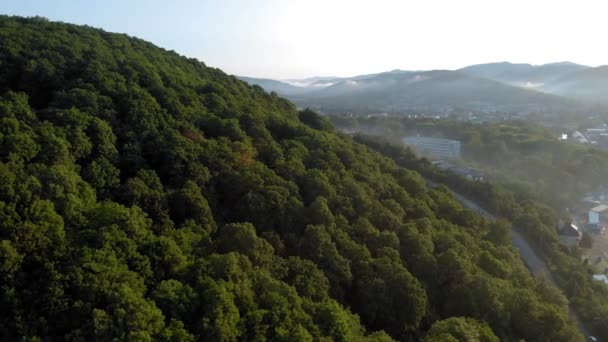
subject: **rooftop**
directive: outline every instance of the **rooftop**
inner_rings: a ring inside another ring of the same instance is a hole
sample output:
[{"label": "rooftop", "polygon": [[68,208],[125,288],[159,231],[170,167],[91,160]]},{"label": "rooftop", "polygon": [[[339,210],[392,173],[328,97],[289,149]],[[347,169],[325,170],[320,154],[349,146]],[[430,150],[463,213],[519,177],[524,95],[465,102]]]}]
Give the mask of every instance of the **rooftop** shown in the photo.
[{"label": "rooftop", "polygon": [[608,277],[604,274],[599,274],[597,275],[593,275],[594,280],[603,282],[608,285]]},{"label": "rooftop", "polygon": [[607,205],[602,204],[592,208],[591,211],[597,212],[598,213],[603,212],[607,210],[608,210],[608,205]]},{"label": "rooftop", "polygon": [[580,238],[582,233],[578,226],[574,224],[570,223],[571,224],[563,225],[560,229],[560,235],[567,236],[577,236]]}]

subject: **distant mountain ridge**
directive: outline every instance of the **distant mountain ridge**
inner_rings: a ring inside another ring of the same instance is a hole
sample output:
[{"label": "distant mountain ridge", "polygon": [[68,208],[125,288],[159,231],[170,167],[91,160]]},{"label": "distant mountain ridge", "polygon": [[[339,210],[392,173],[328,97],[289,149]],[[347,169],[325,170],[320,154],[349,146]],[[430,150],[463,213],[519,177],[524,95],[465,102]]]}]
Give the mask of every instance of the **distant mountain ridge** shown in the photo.
[{"label": "distant mountain ridge", "polygon": [[459,70],[471,75],[486,78],[512,85],[528,88],[532,88],[546,93],[558,95],[592,103],[608,104],[608,65],[596,67],[591,67],[568,62],[553,63],[535,66],[528,64],[514,64],[506,62],[474,65]]},{"label": "distant mountain ridge", "polygon": [[584,69],[566,75],[547,85],[544,89],[548,92],[561,95],[604,104],[608,104],[608,65],[598,67]]},{"label": "distant mountain ridge", "polygon": [[246,77],[242,76],[238,76],[239,79],[248,83],[252,85],[257,85],[261,87],[265,90],[269,92],[275,92],[279,94],[287,96],[292,95],[304,93],[310,91],[304,87],[295,86],[291,84],[281,81],[271,79],[259,78]]},{"label": "distant mountain ridge", "polygon": [[586,106],[581,102],[604,103],[604,89],[608,89],[608,68],[594,68],[570,62],[562,62],[537,65],[518,63],[500,62],[474,65],[456,70],[411,71],[398,69],[385,72],[347,77],[315,77],[282,81],[261,79],[241,78],[247,82],[259,85],[268,91],[274,91],[289,98],[298,105],[315,108],[326,113],[339,112],[372,113],[383,112],[398,113],[410,110],[449,111],[457,109],[486,112],[508,112],[516,114],[523,114],[537,112],[544,113],[581,111]]},{"label": "distant mountain ridge", "polygon": [[328,112],[348,112],[361,113],[380,112],[397,113],[412,110],[445,112],[458,109],[490,112],[494,111],[522,113],[553,111],[564,109],[574,110],[576,105],[570,101],[559,97],[508,85],[492,80],[473,77],[457,71],[437,70],[433,71],[380,74],[376,76],[357,80],[352,79],[343,81],[334,85],[308,93],[292,99],[298,105],[319,108]]},{"label": "distant mountain ridge", "polygon": [[486,78],[516,86],[536,88],[541,88],[548,83],[556,80],[570,73],[580,71],[590,67],[569,62],[562,62],[539,65],[523,64],[517,64],[506,62],[497,63],[479,64],[466,67],[458,70],[472,76]]}]

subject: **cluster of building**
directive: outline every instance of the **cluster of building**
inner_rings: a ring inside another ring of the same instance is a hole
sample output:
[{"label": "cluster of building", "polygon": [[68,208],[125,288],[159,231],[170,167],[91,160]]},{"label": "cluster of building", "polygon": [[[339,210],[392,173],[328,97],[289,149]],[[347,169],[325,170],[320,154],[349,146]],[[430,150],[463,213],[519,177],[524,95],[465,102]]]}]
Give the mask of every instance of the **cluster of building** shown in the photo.
[{"label": "cluster of building", "polygon": [[581,226],[573,223],[566,224],[560,221],[558,224],[558,230],[561,243],[567,246],[576,246],[582,238],[583,231],[594,234],[604,234],[608,225],[608,193],[599,193],[590,193],[584,198],[579,212],[582,211],[586,211],[584,217],[580,217]]},{"label": "cluster of building", "polygon": [[589,233],[602,234],[605,232],[608,225],[608,191],[599,189],[601,190],[587,193],[581,202],[580,208],[586,215],[586,222],[584,227]]},{"label": "cluster of building", "polygon": [[569,136],[563,133],[561,140],[570,139],[578,143],[585,144],[590,144],[600,148],[608,149],[608,124],[602,124],[602,125],[595,127],[588,128],[583,131],[575,131]]},{"label": "cluster of building", "polygon": [[603,125],[586,129],[584,134],[590,144],[598,146],[596,147],[608,148],[608,125],[604,124]]},{"label": "cluster of building", "polygon": [[484,177],[482,172],[474,168],[463,166],[459,166],[446,160],[453,160],[461,158],[462,149],[462,145],[460,141],[449,139],[438,138],[419,136],[410,136],[403,139],[403,143],[412,148],[418,153],[437,160],[433,162],[435,166],[443,170],[447,170],[471,180],[479,181],[483,181]]},{"label": "cluster of building", "polygon": [[[586,231],[590,233],[603,234],[604,230],[603,226],[608,220],[608,205],[600,205],[590,209],[588,213],[590,223],[585,224],[583,229],[579,228],[579,226],[571,222],[567,224],[561,221],[558,224],[558,226],[560,241],[563,245],[570,247],[578,246],[582,238],[583,231]],[[593,257],[593,260],[589,260],[596,269],[603,270],[608,270],[608,268],[603,267],[608,261],[608,254],[603,253],[599,256]],[[608,278],[605,273],[601,273],[593,275],[593,279],[608,285]]]},{"label": "cluster of building", "polygon": [[[608,226],[608,187],[604,188],[600,188],[596,191],[587,193],[582,200],[572,207],[570,212],[575,219],[575,222],[566,223],[560,220],[557,227],[558,229],[560,241],[563,245],[570,247],[578,246],[582,239],[583,233],[588,233],[593,240],[602,239],[606,238],[597,235],[604,235]],[[598,274],[593,275],[594,280],[608,285],[608,253],[594,247],[587,255],[589,263]]]}]

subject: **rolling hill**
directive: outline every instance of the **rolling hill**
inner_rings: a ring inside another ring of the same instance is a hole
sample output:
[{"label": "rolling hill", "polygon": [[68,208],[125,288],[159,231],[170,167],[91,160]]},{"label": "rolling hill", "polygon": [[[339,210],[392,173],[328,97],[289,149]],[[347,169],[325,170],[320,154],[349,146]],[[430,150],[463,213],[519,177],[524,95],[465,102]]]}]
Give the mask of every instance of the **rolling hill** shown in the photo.
[{"label": "rolling hill", "polygon": [[[478,113],[491,112],[518,114],[541,113],[546,114],[567,113],[584,111],[585,106],[575,100],[571,100],[556,96],[490,79],[493,76],[514,73],[513,69],[528,69],[529,65],[516,65],[508,63],[472,66],[471,69],[459,71],[438,70],[430,71],[414,71],[396,70],[380,73],[340,78],[327,78],[313,79],[312,83],[293,81],[303,86],[295,87],[283,82],[260,79],[241,78],[249,83],[259,85],[268,91],[275,91],[279,94],[287,97],[299,106],[314,108],[325,113],[343,113],[348,112],[361,114],[380,113],[404,113],[410,111],[427,111],[440,113],[473,111]],[[564,70],[571,67],[563,65]],[[471,74],[480,74],[479,78]]]},{"label": "rolling hill", "polygon": [[544,86],[571,73],[587,69],[589,67],[569,62],[563,62],[540,65],[522,64],[517,64],[505,62],[493,63],[474,65],[463,68],[458,70],[469,75],[477,77],[485,78],[516,86],[544,90]]},{"label": "rolling hill", "polygon": [[358,79],[347,79],[331,86],[297,96],[289,97],[299,106],[310,106],[329,113],[336,112],[377,113],[381,112],[398,113],[410,110],[436,111],[443,112],[457,109],[475,111],[521,113],[574,111],[579,107],[577,103],[559,97],[521,88],[482,78],[472,77],[460,72],[437,70],[438,71],[386,73]]},{"label": "rolling hill", "polygon": [[256,85],[261,87],[269,92],[275,92],[284,96],[291,96],[306,93],[311,91],[311,89],[304,87],[295,86],[288,83],[276,80],[269,79],[263,78],[254,78],[250,77],[238,76],[239,79],[246,82],[251,85]]},{"label": "rolling hill", "polygon": [[608,104],[608,66],[600,66],[600,67],[584,69],[579,71],[568,74],[548,84],[544,87],[545,91],[582,100],[604,104]]}]

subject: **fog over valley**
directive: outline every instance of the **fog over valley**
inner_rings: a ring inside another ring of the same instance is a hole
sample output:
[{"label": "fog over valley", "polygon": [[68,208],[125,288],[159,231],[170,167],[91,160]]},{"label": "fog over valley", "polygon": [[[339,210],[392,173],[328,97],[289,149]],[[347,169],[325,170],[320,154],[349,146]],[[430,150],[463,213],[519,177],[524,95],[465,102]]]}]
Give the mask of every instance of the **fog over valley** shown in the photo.
[{"label": "fog over valley", "polygon": [[569,62],[554,63],[541,65],[517,64],[503,62],[468,66],[457,70],[408,71],[395,70],[374,74],[338,78],[326,77],[316,77],[299,80],[274,80],[239,77],[247,82],[287,97],[302,107],[310,107],[325,113],[406,113],[412,110],[451,113],[458,111],[493,112],[527,115],[533,113],[545,115],[605,111],[608,105],[605,89],[608,89],[608,74],[605,67],[593,68]]}]

